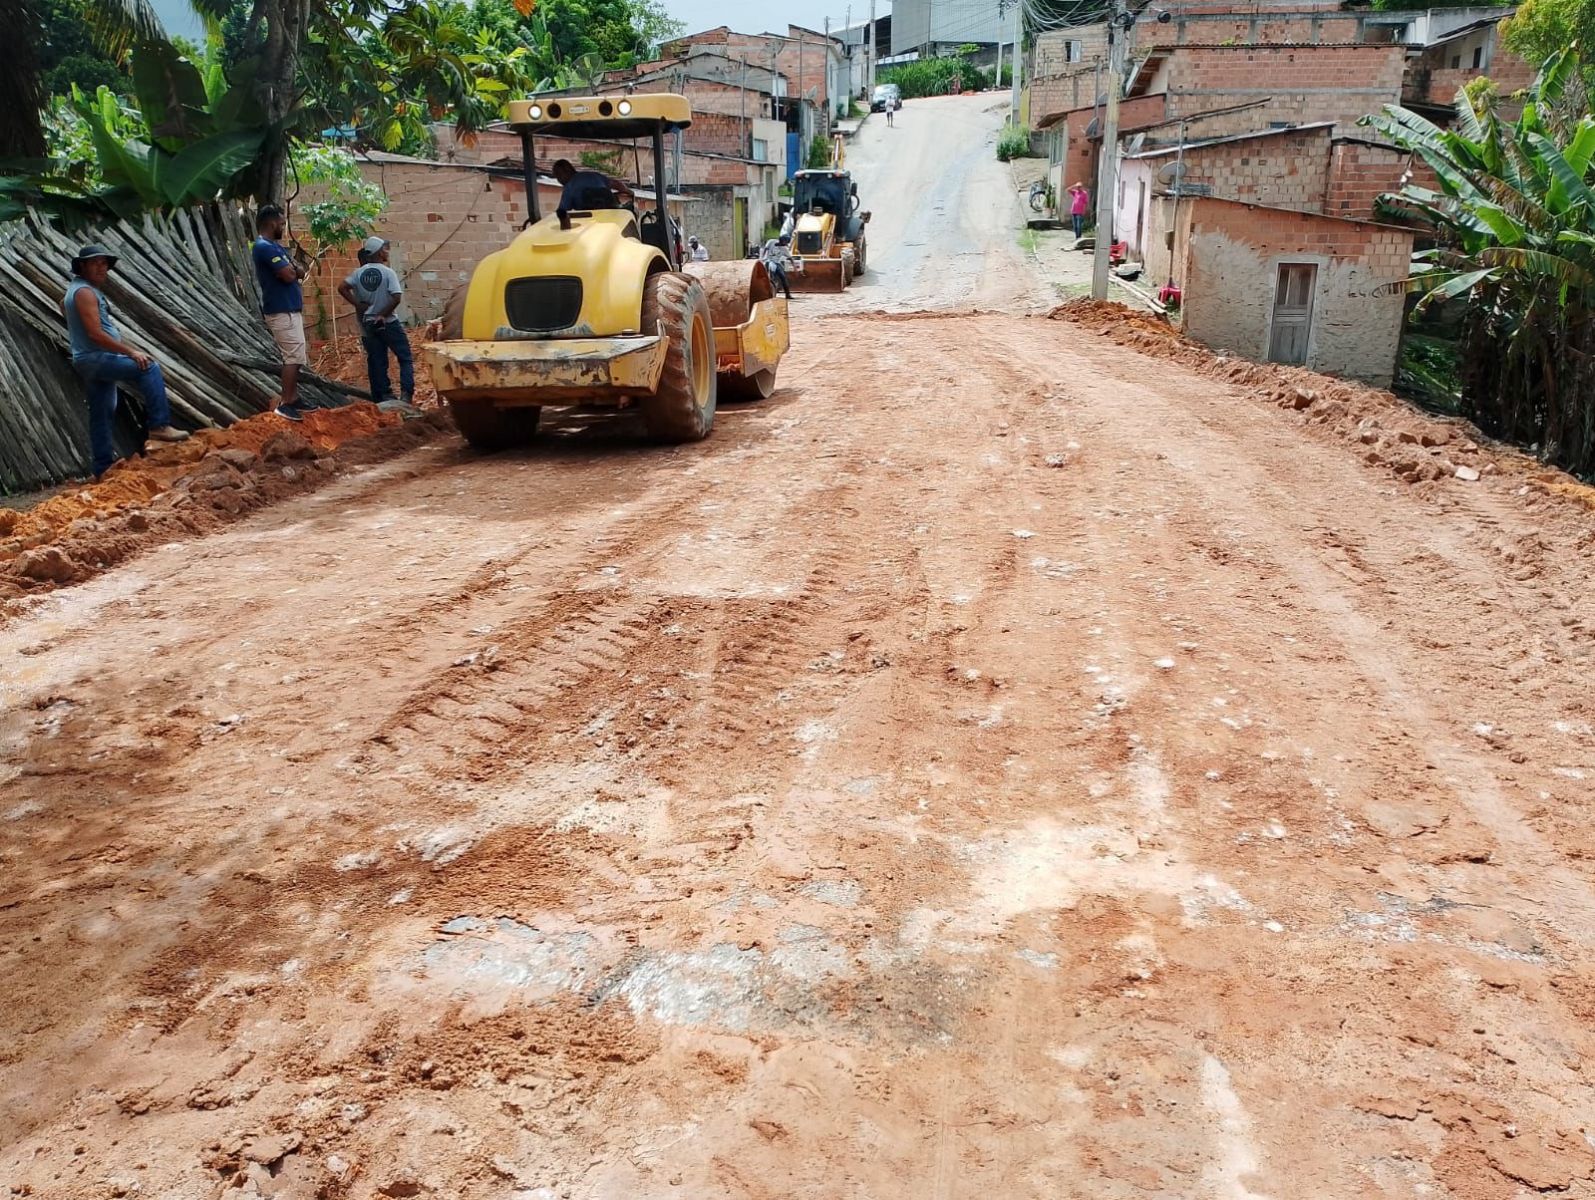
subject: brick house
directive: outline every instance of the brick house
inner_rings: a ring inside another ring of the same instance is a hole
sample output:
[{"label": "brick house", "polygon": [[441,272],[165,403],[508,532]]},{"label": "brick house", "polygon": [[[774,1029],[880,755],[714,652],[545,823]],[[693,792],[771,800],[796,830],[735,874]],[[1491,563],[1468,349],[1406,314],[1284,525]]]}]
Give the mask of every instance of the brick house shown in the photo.
[{"label": "brick house", "polygon": [[1399,348],[1407,273],[1415,234],[1410,229],[1213,198],[1184,198],[1172,215],[1172,279],[1181,289],[1180,324],[1185,333],[1204,344],[1262,361],[1298,364],[1323,372],[1387,387],[1393,376]]}]

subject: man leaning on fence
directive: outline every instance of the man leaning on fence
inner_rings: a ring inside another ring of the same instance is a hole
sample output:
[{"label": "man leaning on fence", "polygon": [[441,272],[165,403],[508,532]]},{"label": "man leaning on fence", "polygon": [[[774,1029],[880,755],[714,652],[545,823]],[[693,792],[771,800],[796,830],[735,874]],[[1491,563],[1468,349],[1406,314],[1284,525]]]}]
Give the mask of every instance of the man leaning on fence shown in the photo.
[{"label": "man leaning on fence", "polygon": [[93,474],[100,476],[116,461],[113,437],[118,382],[136,385],[144,401],[148,440],[179,443],[189,435],[173,427],[161,369],[150,355],[123,342],[102,288],[118,258],[100,245],[88,245],[71,260],[71,279],[62,302],[68,328],[73,367],[86,384]]},{"label": "man leaning on fence", "polygon": [[301,420],[303,413],[297,401],[299,368],[309,365],[308,350],[303,322],[303,296],[301,282],[306,273],[292,259],[281,241],[287,234],[286,218],[281,208],[269,204],[262,207],[257,214],[257,238],[252,247],[252,256],[260,289],[264,320],[283,358],[281,381],[281,403],[274,409],[280,416],[293,421]]}]

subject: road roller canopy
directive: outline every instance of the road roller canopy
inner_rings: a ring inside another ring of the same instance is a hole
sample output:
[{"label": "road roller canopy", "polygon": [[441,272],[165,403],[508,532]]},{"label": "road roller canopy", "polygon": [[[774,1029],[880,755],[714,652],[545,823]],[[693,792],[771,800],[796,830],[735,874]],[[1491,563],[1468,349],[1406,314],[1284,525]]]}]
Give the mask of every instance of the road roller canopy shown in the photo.
[{"label": "road roller canopy", "polygon": [[639,93],[610,96],[565,97],[512,101],[509,106],[509,123],[516,131],[586,140],[642,138],[686,128],[691,125],[691,105],[685,96],[669,93]]}]

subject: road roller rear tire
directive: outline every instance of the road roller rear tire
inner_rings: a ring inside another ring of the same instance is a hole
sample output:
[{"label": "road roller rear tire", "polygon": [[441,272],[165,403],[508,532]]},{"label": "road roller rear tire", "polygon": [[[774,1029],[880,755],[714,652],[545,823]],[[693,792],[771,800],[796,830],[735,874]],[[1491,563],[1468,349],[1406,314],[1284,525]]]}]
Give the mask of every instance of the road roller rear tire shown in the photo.
[{"label": "road roller rear tire", "polygon": [[657,331],[668,340],[667,355],[655,394],[641,400],[640,407],[648,437],[661,443],[683,443],[704,439],[712,429],[718,394],[714,331],[708,299],[701,282],[687,274],[660,271],[645,282],[642,309],[643,330],[650,333]]}]

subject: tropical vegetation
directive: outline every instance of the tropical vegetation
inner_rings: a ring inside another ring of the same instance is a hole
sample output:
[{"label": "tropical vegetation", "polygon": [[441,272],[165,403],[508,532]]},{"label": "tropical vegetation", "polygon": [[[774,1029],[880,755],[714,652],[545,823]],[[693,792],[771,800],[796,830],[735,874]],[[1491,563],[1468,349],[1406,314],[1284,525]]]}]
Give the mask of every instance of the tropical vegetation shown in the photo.
[{"label": "tropical vegetation", "polygon": [[508,99],[536,90],[579,85],[605,70],[631,64],[679,29],[656,0],[320,0],[190,0],[210,31],[204,47],[169,37],[147,0],[0,0],[0,16],[20,32],[0,81],[0,218],[30,204],[67,216],[119,214],[229,196],[278,201],[301,178],[296,158],[321,141],[431,156],[433,123],[449,121],[467,136],[502,116]]},{"label": "tropical vegetation", "polygon": [[1461,412],[1490,435],[1537,447],[1544,459],[1584,475],[1595,470],[1595,166],[1595,126],[1578,56],[1564,47],[1546,61],[1533,85],[1520,97],[1503,97],[1485,80],[1458,96],[1453,127],[1443,129],[1416,113],[1394,105],[1362,122],[1421,158],[1437,176],[1438,189],[1411,184],[1383,201],[1387,211],[1422,227],[1432,245],[1416,254],[1410,284],[1420,295],[1419,308],[1455,302],[1463,306],[1459,335]]}]

